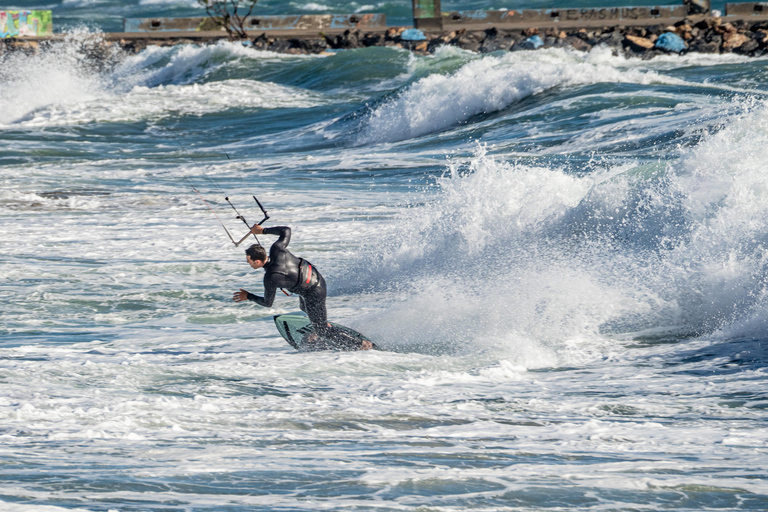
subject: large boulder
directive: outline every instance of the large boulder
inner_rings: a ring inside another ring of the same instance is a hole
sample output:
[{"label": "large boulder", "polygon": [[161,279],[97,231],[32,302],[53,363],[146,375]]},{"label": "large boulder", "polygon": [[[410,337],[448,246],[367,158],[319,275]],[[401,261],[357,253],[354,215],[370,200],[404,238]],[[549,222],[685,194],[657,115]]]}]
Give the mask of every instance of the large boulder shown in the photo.
[{"label": "large boulder", "polygon": [[722,46],[723,50],[730,51],[740,47],[752,39],[747,36],[740,33],[732,33],[728,32],[723,35],[723,44]]},{"label": "large boulder", "polygon": [[654,48],[654,42],[647,38],[638,36],[628,35],[624,38],[623,45],[624,47],[638,53],[641,53]]}]

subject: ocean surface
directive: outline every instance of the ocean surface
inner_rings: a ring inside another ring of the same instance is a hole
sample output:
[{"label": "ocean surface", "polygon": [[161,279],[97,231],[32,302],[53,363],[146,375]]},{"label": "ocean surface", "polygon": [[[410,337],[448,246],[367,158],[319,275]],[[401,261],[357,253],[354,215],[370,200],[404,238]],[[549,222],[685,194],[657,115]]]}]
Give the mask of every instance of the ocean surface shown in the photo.
[{"label": "ocean surface", "polygon": [[[318,56],[283,56],[225,42],[210,46],[151,47],[138,54],[98,63],[88,58],[101,30],[117,30],[120,17],[197,15],[194,2],[69,0],[52,6],[57,29],[69,33],[67,40],[39,56],[6,55],[0,62],[0,508],[10,512],[209,511],[765,511],[768,502],[768,60],[729,55],[671,56],[644,61],[616,56],[603,47],[584,54],[562,49],[480,55],[449,47],[425,57],[392,48],[368,48]],[[272,309],[230,300],[239,287],[261,294],[263,273],[252,270],[216,218],[238,239],[247,231],[225,196],[251,224],[261,218],[254,194],[271,215],[266,224],[292,226],[291,250],[315,264],[329,281],[329,318],[371,336],[383,351],[297,353],[277,334],[271,316],[298,310],[298,298],[279,295]],[[408,2],[362,3],[322,0],[315,3],[263,1],[264,13],[386,11],[392,22],[407,22]],[[498,8],[502,2],[473,1],[467,8]]]}]

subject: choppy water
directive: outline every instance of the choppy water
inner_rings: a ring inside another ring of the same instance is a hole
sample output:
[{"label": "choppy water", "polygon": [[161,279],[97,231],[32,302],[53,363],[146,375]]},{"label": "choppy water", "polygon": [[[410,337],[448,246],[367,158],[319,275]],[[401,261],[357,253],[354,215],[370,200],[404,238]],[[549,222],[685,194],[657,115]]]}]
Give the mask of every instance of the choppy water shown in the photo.
[{"label": "choppy water", "polygon": [[[193,511],[300,510],[451,511],[766,510],[768,506],[768,374],[768,172],[768,118],[766,60],[693,55],[642,61],[613,56],[602,48],[585,55],[563,50],[478,55],[447,47],[426,58],[386,47],[348,51],[325,57],[272,55],[225,42],[211,47],[151,48],[106,70],[91,65],[79,32],[55,51],[32,58],[7,57],[0,69],[0,302],[0,509],[12,511]],[[362,330],[386,352],[296,354],[276,333],[270,315],[298,310],[296,298],[277,298],[274,310],[229,300],[239,286],[260,293],[262,275],[251,270],[192,187],[198,188],[235,236],[244,231],[222,198],[227,194],[251,222],[260,216],[249,195],[257,194],[276,224],[293,226],[293,251],[310,259],[328,277],[330,318]],[[188,13],[189,7],[144,2],[137,9]],[[106,11],[128,16],[115,1]],[[365,7],[339,2],[337,11]]]}]

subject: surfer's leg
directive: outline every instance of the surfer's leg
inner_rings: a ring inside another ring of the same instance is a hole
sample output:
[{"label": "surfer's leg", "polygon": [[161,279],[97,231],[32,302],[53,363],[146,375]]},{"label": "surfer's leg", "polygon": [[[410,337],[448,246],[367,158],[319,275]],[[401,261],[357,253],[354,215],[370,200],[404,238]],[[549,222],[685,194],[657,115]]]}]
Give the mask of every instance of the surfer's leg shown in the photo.
[{"label": "surfer's leg", "polygon": [[320,326],[327,325],[326,295],[327,295],[324,279],[321,276],[318,284],[313,288],[302,294],[301,301],[304,307],[302,308],[307,314],[310,320],[316,329]]},{"label": "surfer's leg", "polygon": [[305,311],[313,325],[315,333],[325,342],[330,345],[326,348],[331,348],[345,350],[356,350],[373,348],[369,341],[367,345],[358,338],[342,330],[330,325],[327,320],[326,297],[327,295],[325,281],[320,275],[318,284],[302,296],[304,305],[306,307]]}]

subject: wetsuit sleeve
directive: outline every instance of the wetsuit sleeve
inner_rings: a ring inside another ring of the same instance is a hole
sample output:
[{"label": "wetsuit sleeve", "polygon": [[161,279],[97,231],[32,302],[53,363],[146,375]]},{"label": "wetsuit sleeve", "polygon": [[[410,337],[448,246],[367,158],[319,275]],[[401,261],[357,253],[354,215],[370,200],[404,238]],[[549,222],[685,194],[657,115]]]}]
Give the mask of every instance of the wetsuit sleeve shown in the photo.
[{"label": "wetsuit sleeve", "polygon": [[261,306],[267,307],[271,307],[273,303],[276,293],[276,286],[272,282],[268,275],[264,279],[264,298],[248,292],[248,299],[255,302]]},{"label": "wetsuit sleeve", "polygon": [[273,246],[277,246],[283,249],[287,247],[290,241],[291,235],[291,229],[288,227],[282,226],[273,227],[265,228],[263,232],[264,234],[273,235],[279,235],[278,241],[274,242]]}]

